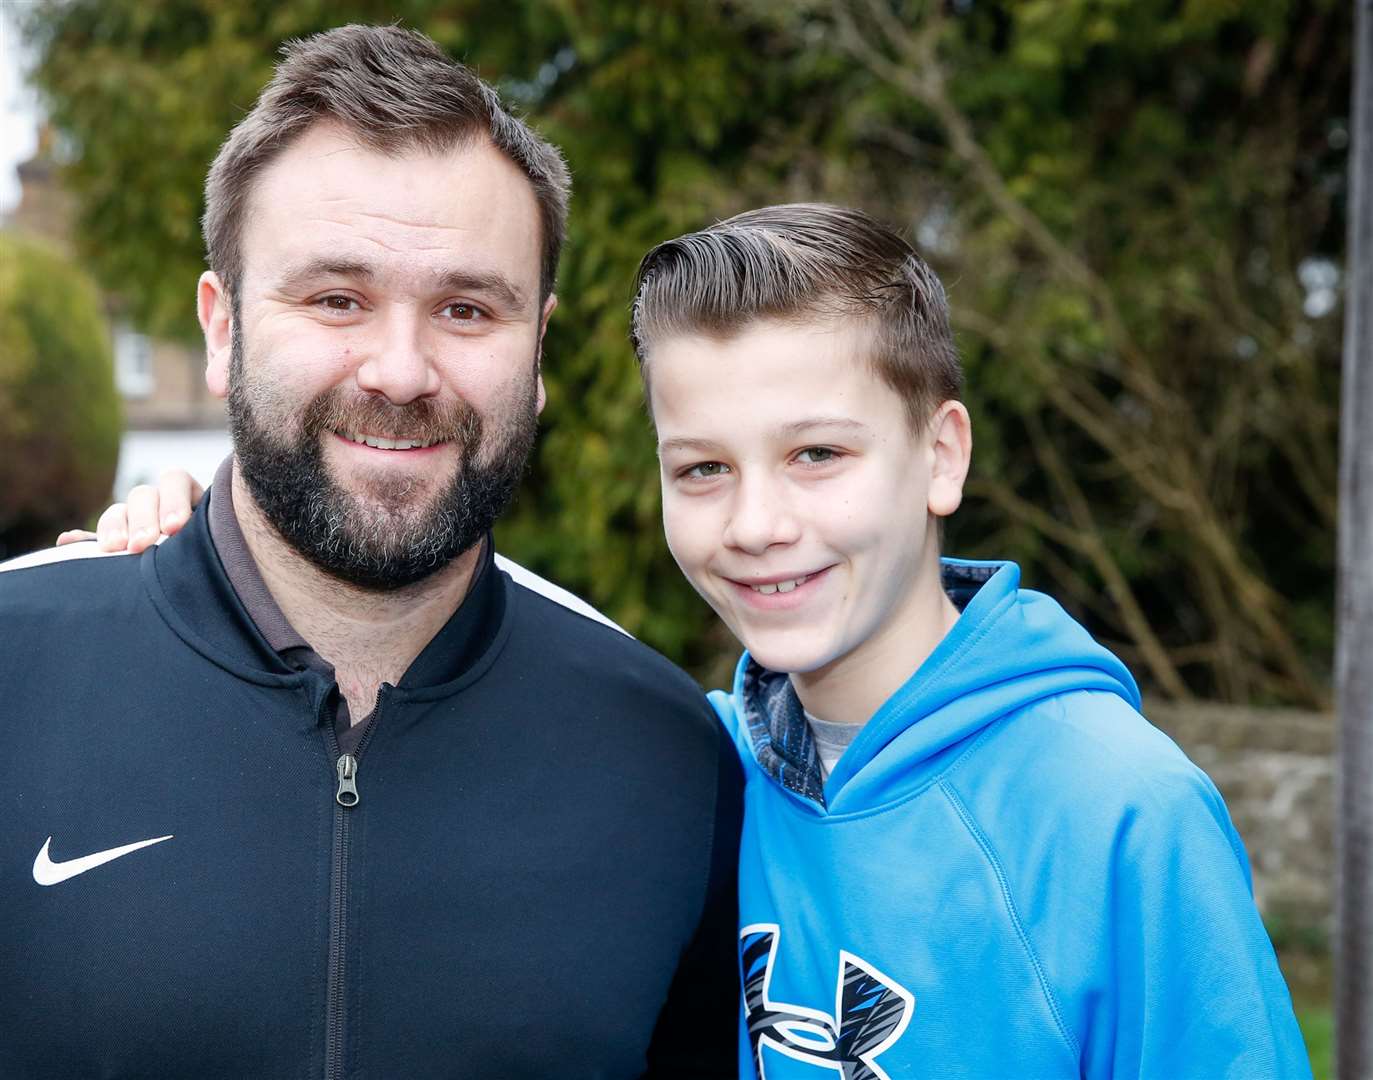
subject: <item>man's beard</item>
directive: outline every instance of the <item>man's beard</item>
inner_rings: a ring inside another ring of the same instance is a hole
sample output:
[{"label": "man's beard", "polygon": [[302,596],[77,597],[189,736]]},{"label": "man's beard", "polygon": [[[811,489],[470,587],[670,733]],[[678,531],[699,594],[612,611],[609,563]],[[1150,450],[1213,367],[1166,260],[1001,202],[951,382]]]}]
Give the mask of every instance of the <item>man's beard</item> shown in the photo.
[{"label": "man's beard", "polygon": [[[232,348],[228,409],[238,469],[262,513],[288,544],[325,573],[366,590],[388,591],[412,584],[440,570],[483,538],[510,503],[533,448],[537,427],[536,362],[531,362],[529,380],[506,414],[497,417],[485,442],[483,418],[462,399],[441,405],[426,397],[398,407],[379,395],[334,388],[313,399],[304,410],[276,395],[272,386],[248,373],[240,336],[235,336]],[[324,441],[336,432],[373,433],[423,442],[451,441],[460,449],[458,467],[445,488],[421,503],[411,501],[416,488],[424,486],[409,476],[378,472],[360,477],[359,486],[369,498],[344,489],[330,473],[323,456]]]}]

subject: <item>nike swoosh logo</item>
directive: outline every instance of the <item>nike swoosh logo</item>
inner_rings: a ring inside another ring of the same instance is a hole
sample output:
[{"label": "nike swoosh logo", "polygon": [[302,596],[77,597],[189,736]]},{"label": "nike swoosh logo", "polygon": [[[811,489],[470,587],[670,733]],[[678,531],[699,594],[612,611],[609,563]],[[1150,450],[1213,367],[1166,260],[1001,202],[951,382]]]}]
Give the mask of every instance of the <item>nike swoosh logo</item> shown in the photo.
[{"label": "nike swoosh logo", "polygon": [[95,853],[76,859],[55,863],[49,858],[50,835],[33,862],[33,877],[36,883],[43,886],[55,885],[138,850],[174,838],[168,835],[137,842]]}]

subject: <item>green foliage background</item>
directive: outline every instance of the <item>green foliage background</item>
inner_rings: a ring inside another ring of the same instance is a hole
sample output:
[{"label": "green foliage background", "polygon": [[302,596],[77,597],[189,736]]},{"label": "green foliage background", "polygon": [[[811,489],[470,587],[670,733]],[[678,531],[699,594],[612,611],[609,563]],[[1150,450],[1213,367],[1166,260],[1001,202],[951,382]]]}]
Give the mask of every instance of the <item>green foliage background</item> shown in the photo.
[{"label": "green foliage background", "polygon": [[0,493],[0,559],[52,544],[58,532],[76,522],[84,522],[108,502],[122,427],[121,405],[115,389],[111,346],[95,283],[69,261],[47,248],[0,233]]},{"label": "green foliage background", "polygon": [[726,676],[733,647],[672,566],[661,537],[651,437],[627,340],[629,294],[636,261],[652,243],[754,204],[814,198],[856,203],[908,229],[949,285],[968,373],[977,444],[971,499],[952,524],[947,546],[963,555],[1016,557],[1029,584],[1052,591],[1129,660],[1151,689],[1175,697],[1325,703],[1331,641],[1339,309],[1313,315],[1299,271],[1341,266],[1351,6],[1331,0],[1032,0],[935,4],[866,0],[530,0],[368,3],[70,0],[35,5],[25,27],[43,57],[38,74],[53,120],[78,149],[68,176],[82,207],[81,241],[100,280],[124,294],[140,324],[161,334],[193,337],[192,284],[204,263],[197,229],[203,173],[228,128],[253,102],[282,40],[350,21],[399,22],[424,30],[499,86],[568,156],[576,182],[571,235],[545,358],[549,399],[540,451],[519,506],[499,530],[502,550],[579,592],[710,682]]}]

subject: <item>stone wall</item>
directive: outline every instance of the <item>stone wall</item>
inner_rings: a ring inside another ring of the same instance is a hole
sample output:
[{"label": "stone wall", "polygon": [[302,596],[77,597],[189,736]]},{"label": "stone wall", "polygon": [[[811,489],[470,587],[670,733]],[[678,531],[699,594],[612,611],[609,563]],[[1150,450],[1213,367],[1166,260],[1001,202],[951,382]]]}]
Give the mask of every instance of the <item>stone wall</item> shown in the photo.
[{"label": "stone wall", "polygon": [[1333,830],[1335,722],[1333,715],[1280,709],[1264,709],[1206,704],[1180,705],[1149,701],[1144,710],[1152,722],[1170,735],[1215,782],[1246,845],[1253,869],[1256,899],[1270,927],[1278,924],[1327,936],[1333,924],[1334,836]]}]

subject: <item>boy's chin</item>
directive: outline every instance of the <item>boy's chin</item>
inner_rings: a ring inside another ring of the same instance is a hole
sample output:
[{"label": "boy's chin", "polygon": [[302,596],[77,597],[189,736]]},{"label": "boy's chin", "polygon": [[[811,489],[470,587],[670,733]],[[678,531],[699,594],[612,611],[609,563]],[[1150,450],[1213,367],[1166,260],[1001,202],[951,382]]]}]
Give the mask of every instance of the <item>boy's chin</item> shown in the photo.
[{"label": "boy's chin", "polygon": [[711,597],[701,592],[718,616],[754,661],[766,670],[789,674],[805,674],[825,667],[836,659],[839,651],[834,640],[823,636],[812,628],[797,628],[787,631],[760,632],[756,626],[750,626],[735,617],[737,613],[726,605],[713,603]]},{"label": "boy's chin", "polygon": [[747,638],[742,638],[745,647],[754,661],[766,670],[784,673],[791,675],[813,672],[829,664],[835,657],[819,642],[810,643],[771,641],[764,638],[750,642]]}]

